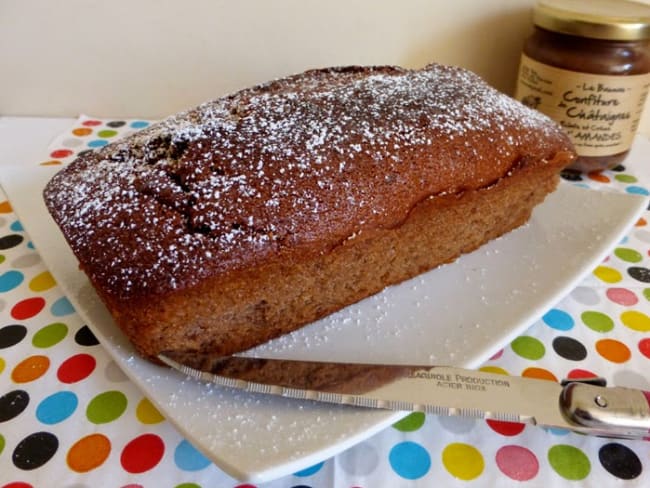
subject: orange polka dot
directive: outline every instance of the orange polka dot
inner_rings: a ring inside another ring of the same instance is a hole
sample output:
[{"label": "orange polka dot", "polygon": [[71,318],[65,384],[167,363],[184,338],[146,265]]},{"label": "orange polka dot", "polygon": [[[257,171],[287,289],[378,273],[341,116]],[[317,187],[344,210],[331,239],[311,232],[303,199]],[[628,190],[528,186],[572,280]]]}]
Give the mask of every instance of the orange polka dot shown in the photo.
[{"label": "orange polka dot", "polygon": [[26,383],[40,378],[48,369],[50,365],[50,361],[47,356],[35,355],[25,359],[15,366],[11,374],[12,380],[16,383]]},{"label": "orange polka dot", "polygon": [[545,369],[536,367],[530,367],[523,371],[521,376],[525,377],[532,378],[547,380],[551,381],[558,382],[558,380],[555,375],[551,372]]},{"label": "orange polka dot", "polygon": [[610,182],[610,178],[600,172],[591,172],[586,175],[590,178],[589,179],[603,183],[608,183]]},{"label": "orange polka dot", "polygon": [[12,208],[10,202],[7,200],[0,202],[0,213],[10,213],[12,212]]},{"label": "orange polka dot", "polygon": [[596,351],[604,358],[615,363],[623,363],[629,360],[631,356],[630,349],[622,342],[612,339],[603,339],[596,342]]},{"label": "orange polka dot", "polygon": [[92,129],[91,129],[87,127],[83,127],[79,128],[72,129],[72,133],[77,136],[86,136],[92,133]]},{"label": "orange polka dot", "polygon": [[104,463],[110,454],[111,448],[110,440],[106,436],[97,433],[86,436],[80,439],[72,445],[67,455],[67,463],[71,470],[81,473],[87,472],[98,467]]},{"label": "orange polka dot", "polygon": [[60,165],[62,164],[61,161],[57,160],[49,160],[40,163],[41,166],[51,166]]},{"label": "orange polka dot", "polygon": [[640,227],[647,225],[647,222],[645,218],[641,217],[640,217],[636,223],[635,226]]}]

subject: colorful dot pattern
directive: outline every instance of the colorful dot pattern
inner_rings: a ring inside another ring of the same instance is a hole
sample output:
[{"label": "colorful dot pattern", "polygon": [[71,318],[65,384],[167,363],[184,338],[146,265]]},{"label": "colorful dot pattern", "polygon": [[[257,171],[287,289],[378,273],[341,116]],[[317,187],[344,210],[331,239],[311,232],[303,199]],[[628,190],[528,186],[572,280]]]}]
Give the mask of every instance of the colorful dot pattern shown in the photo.
[{"label": "colorful dot pattern", "polygon": [[[331,458],[306,467],[287,477],[261,485],[237,482],[214,466],[204,454],[195,449],[125,377],[75,311],[41,261],[6,197],[0,190],[0,467],[0,488],[49,486],[54,475],[62,486],[104,486],[108,478],[118,487],[170,486],[180,488],[219,486],[238,488],[347,486],[360,488],[380,486],[457,486],[478,487],[492,484],[508,486],[650,486],[650,443],[586,437],[558,429],[543,429],[520,423],[412,413],[377,435]],[[602,376],[610,383],[650,389],[650,335],[650,212],[646,212],[624,239],[570,294],[543,315],[538,322],[487,361],[480,369],[498,374],[524,376],[554,381]],[[108,120],[82,116],[69,131],[57,138],[38,165],[65,165],[81,152],[96,149],[123,135],[149,126],[149,120]],[[586,175],[565,170],[563,180],[582,186],[646,195],[650,186],[647,157],[641,165]]]}]

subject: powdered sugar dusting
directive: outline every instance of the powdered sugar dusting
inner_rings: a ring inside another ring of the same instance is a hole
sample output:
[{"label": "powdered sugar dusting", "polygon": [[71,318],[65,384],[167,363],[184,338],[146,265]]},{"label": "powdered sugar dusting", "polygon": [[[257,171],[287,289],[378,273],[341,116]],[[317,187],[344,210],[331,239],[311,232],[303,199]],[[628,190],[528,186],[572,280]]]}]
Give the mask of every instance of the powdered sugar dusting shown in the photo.
[{"label": "powdered sugar dusting", "polygon": [[395,68],[344,68],[312,71],[245,90],[187,111],[78,159],[53,179],[45,193],[46,201],[87,271],[116,296],[127,297],[137,290],[161,293],[194,283],[208,275],[260,263],[271,256],[290,257],[293,252],[322,253],[360,233],[398,225],[418,201],[434,195],[488,186],[518,165],[538,163],[568,145],[558,127],[546,117],[493,90],[472,73],[456,68],[432,65],[420,71]]}]

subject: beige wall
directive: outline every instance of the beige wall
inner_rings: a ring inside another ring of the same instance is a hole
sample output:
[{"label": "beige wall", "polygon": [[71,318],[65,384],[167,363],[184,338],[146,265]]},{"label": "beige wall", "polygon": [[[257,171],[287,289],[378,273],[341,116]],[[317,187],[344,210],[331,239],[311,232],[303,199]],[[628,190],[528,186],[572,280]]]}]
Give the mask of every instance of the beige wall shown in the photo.
[{"label": "beige wall", "polygon": [[[245,86],[312,67],[349,64],[396,64],[415,67],[434,61],[464,66],[477,72],[502,91],[512,92],[521,45],[531,29],[530,10],[534,0],[137,0],[0,0],[0,115],[76,115],[82,112],[106,116],[160,117]],[[647,110],[643,126],[649,127]]]}]

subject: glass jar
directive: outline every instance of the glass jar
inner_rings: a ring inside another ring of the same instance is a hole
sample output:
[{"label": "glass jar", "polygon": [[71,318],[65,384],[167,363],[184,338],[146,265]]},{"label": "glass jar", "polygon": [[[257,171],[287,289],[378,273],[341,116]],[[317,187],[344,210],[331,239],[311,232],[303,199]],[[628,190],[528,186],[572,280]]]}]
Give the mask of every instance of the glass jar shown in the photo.
[{"label": "glass jar", "polygon": [[525,43],[521,59],[515,98],[549,116],[561,124],[571,139],[579,156],[570,168],[585,172],[598,171],[614,167],[624,160],[629,151],[641,117],[650,84],[650,6],[626,0],[539,0],[533,11],[534,32]]}]

